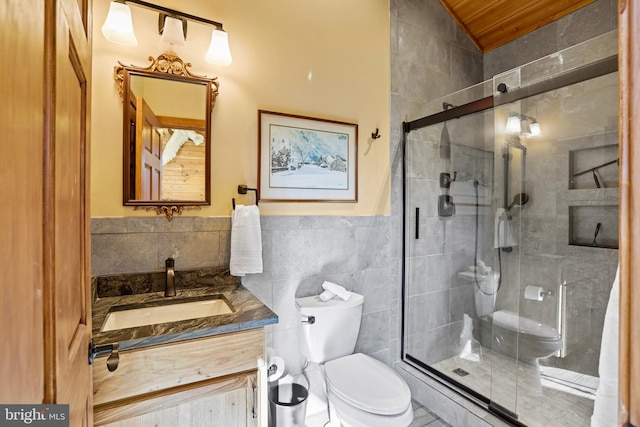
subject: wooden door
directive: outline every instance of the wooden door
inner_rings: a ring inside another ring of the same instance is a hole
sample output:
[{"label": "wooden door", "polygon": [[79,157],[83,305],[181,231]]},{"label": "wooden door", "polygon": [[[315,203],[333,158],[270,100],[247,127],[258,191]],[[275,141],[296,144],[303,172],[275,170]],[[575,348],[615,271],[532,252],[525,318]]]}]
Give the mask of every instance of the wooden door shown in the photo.
[{"label": "wooden door", "polygon": [[160,200],[162,172],[161,153],[161,137],[157,130],[160,125],[158,119],[143,97],[137,97],[136,118],[136,171],[138,176],[136,178],[136,200]]},{"label": "wooden door", "polygon": [[640,0],[619,0],[619,35],[620,115],[619,120],[620,146],[620,231],[620,309],[619,402],[619,425],[640,426],[640,261],[640,178],[640,128],[640,87],[637,83],[640,70],[640,43],[638,36],[640,29]]},{"label": "wooden door", "polygon": [[92,424],[90,368],[87,361],[87,351],[90,334],[88,171],[88,134],[91,61],[90,24],[91,0],[5,0],[0,3],[0,43],[7,66],[2,68],[3,85],[0,124],[3,134],[0,143],[4,161],[0,171],[0,197],[8,202],[0,225],[0,254],[4,268],[0,278],[2,382],[0,398],[1,403],[34,404],[70,404],[70,426],[88,426]]},{"label": "wooden door", "polygon": [[52,402],[70,404],[70,426],[88,426],[92,424],[91,412],[92,402],[91,371],[86,354],[91,336],[89,186],[88,178],[89,154],[88,134],[89,136],[91,56],[89,3],[85,1],[69,0],[48,1],[48,17],[56,34],[50,34],[49,68],[56,71],[47,78],[53,81],[49,88],[50,106],[49,154],[46,178],[48,191],[45,196],[45,240],[48,290],[46,294],[45,321],[46,336],[54,339],[49,349],[49,397]]},{"label": "wooden door", "polygon": [[44,282],[42,225],[43,221],[43,192],[44,78],[44,38],[45,0],[34,0],[27,3],[22,0],[5,0],[0,3],[0,47],[5,65],[0,68],[1,81],[0,126],[2,133],[0,140],[0,151],[3,155],[0,170],[0,197],[5,203],[0,224],[0,257],[3,267],[0,277],[0,375],[3,385],[0,389],[0,400],[3,404],[40,403],[44,400],[43,291]]}]

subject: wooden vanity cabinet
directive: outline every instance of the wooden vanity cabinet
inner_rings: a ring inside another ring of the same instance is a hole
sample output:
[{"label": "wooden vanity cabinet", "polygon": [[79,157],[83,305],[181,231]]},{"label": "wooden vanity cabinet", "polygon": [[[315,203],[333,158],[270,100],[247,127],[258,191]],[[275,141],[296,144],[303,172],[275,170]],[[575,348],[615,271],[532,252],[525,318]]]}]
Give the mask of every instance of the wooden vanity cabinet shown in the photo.
[{"label": "wooden vanity cabinet", "polygon": [[103,358],[98,358],[93,366],[94,396],[94,426],[216,427],[244,426],[259,427],[267,422],[261,422],[263,411],[261,375],[257,365],[264,356],[264,331],[260,328],[250,330],[120,352],[118,369],[110,373]]}]

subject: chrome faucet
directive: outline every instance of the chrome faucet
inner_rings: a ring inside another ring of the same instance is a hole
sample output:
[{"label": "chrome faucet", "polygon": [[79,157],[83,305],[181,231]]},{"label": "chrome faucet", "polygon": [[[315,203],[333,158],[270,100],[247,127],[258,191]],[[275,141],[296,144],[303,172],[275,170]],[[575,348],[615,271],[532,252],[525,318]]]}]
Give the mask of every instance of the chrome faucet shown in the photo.
[{"label": "chrome faucet", "polygon": [[175,263],[174,259],[170,257],[166,259],[165,263],[166,277],[166,283],[164,297],[172,297],[176,295],[175,284],[174,275],[175,277],[174,267],[174,263]]}]

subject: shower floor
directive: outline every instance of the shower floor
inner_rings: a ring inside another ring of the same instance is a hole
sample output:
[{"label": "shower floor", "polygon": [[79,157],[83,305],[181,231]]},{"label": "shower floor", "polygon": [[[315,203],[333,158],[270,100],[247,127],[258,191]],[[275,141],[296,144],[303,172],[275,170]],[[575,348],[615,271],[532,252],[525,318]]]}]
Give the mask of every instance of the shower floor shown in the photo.
[{"label": "shower floor", "polygon": [[[541,380],[538,370],[532,366],[493,352],[489,349],[482,348],[482,356],[479,362],[471,361],[455,356],[432,365],[436,369],[468,387],[487,397],[491,397],[492,401],[518,414],[518,419],[530,427],[581,426],[590,425],[590,418],[593,412],[593,400],[575,394],[575,390],[568,388],[564,391],[541,385]],[[453,372],[461,368],[467,375],[462,376]]]}]

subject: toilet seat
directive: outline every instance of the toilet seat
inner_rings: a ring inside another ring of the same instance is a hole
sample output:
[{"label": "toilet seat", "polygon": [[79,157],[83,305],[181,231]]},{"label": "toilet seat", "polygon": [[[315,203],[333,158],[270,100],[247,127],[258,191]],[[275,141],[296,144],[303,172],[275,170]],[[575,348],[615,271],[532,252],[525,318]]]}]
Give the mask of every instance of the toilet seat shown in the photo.
[{"label": "toilet seat", "polygon": [[501,310],[491,314],[493,324],[499,327],[533,337],[534,338],[539,341],[556,341],[560,340],[560,336],[557,330],[534,320],[519,316],[519,315],[513,312],[505,310]]},{"label": "toilet seat", "polygon": [[347,427],[407,427],[413,422],[413,409],[411,404],[403,413],[392,415],[383,415],[375,414],[361,410],[344,401],[338,396],[336,396],[333,392],[329,391],[329,400],[333,418],[334,414],[340,422],[340,425]]},{"label": "toilet seat", "polygon": [[395,415],[404,413],[411,405],[411,398],[410,389],[401,377],[387,365],[369,356],[360,353],[356,353],[326,362],[324,368],[328,390],[353,407],[372,414],[385,415]]}]

